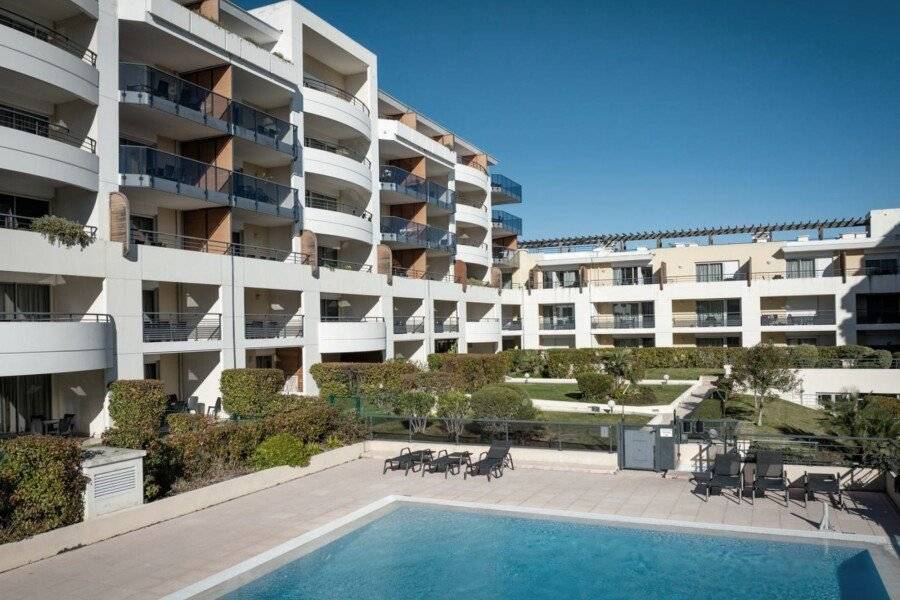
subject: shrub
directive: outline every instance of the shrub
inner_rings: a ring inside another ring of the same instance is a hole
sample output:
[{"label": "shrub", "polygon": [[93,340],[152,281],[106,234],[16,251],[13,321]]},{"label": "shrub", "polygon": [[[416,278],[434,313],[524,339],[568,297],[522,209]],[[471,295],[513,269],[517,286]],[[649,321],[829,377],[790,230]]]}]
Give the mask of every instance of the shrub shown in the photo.
[{"label": "shrub", "polygon": [[797,368],[812,368],[816,366],[819,360],[819,352],[816,346],[805,344],[788,347],[787,352],[787,358],[790,365]]},{"label": "shrub", "polygon": [[56,244],[70,248],[76,245],[83,249],[93,243],[94,237],[85,230],[83,225],[61,217],[50,215],[46,215],[33,220],[29,229],[40,233],[52,244]]},{"label": "shrub", "polygon": [[429,355],[428,359],[429,367],[433,370],[444,374],[458,381],[466,392],[470,392],[492,384],[498,384],[504,381],[508,369],[507,362],[507,356],[501,353],[495,354],[455,354],[443,353]]},{"label": "shrub", "polygon": [[82,451],[77,441],[56,437],[38,436],[17,437],[0,443],[0,543],[10,542],[81,521],[83,514],[83,502],[82,497],[87,481],[81,472]]},{"label": "shrub", "polygon": [[318,398],[297,396],[289,409],[271,415],[262,421],[262,426],[267,436],[279,433],[290,433],[306,443],[322,443],[330,437],[340,439],[344,443],[353,443],[365,438],[365,430],[362,424],[354,414],[344,413]]},{"label": "shrub", "polygon": [[169,433],[180,433],[204,429],[215,425],[215,420],[211,417],[201,414],[179,413],[167,414],[167,423],[169,427]]},{"label": "shrub", "polygon": [[506,384],[495,384],[486,386],[474,393],[471,398],[471,404],[473,416],[479,419],[528,420],[532,420],[537,416],[537,412],[527,395],[522,389]]},{"label": "shrub", "polygon": [[285,377],[283,371],[276,369],[227,369],[222,371],[220,384],[224,410],[231,415],[242,416],[257,416],[267,414],[278,402],[278,396],[283,385]]},{"label": "shrub", "polygon": [[893,361],[893,357],[890,351],[882,349],[874,351],[874,366],[877,368],[887,369],[891,367]]},{"label": "shrub", "polygon": [[287,433],[282,433],[270,437],[261,442],[254,450],[250,459],[250,464],[258,470],[281,466],[308,466],[311,457],[322,450],[317,444],[304,444],[299,438]]},{"label": "shrub", "polygon": [[502,352],[507,356],[508,374],[512,376],[521,376],[527,373],[535,377],[539,377],[543,376],[546,368],[546,359],[544,354],[539,350],[533,350],[515,349]]},{"label": "shrub", "polygon": [[584,371],[578,374],[576,378],[583,400],[590,402],[605,402],[612,393],[615,386],[615,383],[612,376],[602,373]]},{"label": "shrub", "polygon": [[426,392],[413,390],[395,395],[391,402],[393,412],[398,416],[427,417],[431,412],[435,404],[435,398],[430,394]]},{"label": "shrub", "polygon": [[384,405],[388,398],[407,389],[406,384],[409,376],[421,371],[414,363],[400,360],[391,360],[383,363],[354,363],[346,362],[320,363],[310,366],[310,372],[320,390],[320,398],[327,401],[333,396],[336,404],[348,407],[353,406],[356,397],[360,396],[380,406]]},{"label": "shrub", "polygon": [[110,385],[109,412],[114,422],[116,427],[134,436],[144,438],[151,438],[157,435],[166,407],[167,402],[164,385],[158,380],[118,380]]},{"label": "shrub", "polygon": [[265,437],[263,428],[258,421],[249,421],[220,423],[208,428],[173,434],[166,438],[165,445],[171,452],[171,474],[189,480],[203,479],[213,474],[246,464],[255,449]]},{"label": "shrub", "polygon": [[577,373],[588,370],[595,370],[595,365],[599,364],[601,354],[597,349],[583,348],[578,349],[551,349],[547,351],[547,361],[546,372],[549,377],[554,378],[564,378],[572,376]]}]

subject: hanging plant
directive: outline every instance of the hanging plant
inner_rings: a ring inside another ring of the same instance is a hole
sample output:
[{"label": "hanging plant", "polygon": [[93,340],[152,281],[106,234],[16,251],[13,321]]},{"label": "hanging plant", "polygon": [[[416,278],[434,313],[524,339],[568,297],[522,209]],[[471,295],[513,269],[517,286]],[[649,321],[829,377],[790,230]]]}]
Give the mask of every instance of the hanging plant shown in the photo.
[{"label": "hanging plant", "polygon": [[94,242],[94,236],[87,232],[81,224],[61,217],[50,215],[46,215],[32,221],[30,230],[40,233],[52,244],[56,244],[70,248],[77,245],[82,249]]}]

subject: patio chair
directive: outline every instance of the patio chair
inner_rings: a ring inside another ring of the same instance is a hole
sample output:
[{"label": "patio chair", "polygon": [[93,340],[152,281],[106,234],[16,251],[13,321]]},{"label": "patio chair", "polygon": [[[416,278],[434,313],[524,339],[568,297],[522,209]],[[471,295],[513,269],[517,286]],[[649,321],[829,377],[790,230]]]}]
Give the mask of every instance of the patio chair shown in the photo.
[{"label": "patio chair", "polygon": [[473,463],[469,459],[464,475],[464,480],[469,475],[486,475],[489,482],[492,476],[496,478],[502,477],[504,468],[508,466],[510,469],[514,470],[514,466],[512,458],[509,452],[511,445],[507,442],[500,443],[492,443],[488,451],[482,452],[477,462]]},{"label": "patio chair", "polygon": [[446,450],[440,450],[435,458],[424,464],[422,470],[422,476],[424,477],[426,470],[431,473],[439,472],[443,472],[446,479],[450,473],[458,475],[464,465],[468,464],[471,455],[468,451],[448,453]]},{"label": "patio chair", "polygon": [[751,496],[752,505],[757,492],[762,492],[764,498],[767,490],[783,492],[786,508],[789,503],[789,484],[784,467],[783,455],[772,452],[758,452],[756,458],[756,469]]},{"label": "patio chair", "polygon": [[217,397],[214,406],[207,407],[206,412],[206,416],[218,417],[219,412],[221,411],[222,405],[222,401],[221,397]]},{"label": "patio chair", "polygon": [[407,476],[410,470],[414,471],[417,465],[423,466],[432,460],[433,452],[431,449],[413,451],[408,447],[404,447],[398,456],[384,460],[383,475],[389,470],[404,470]]},{"label": "patio chair", "polygon": [[804,488],[804,509],[807,505],[810,495],[815,499],[816,492],[827,493],[831,498],[833,504],[835,495],[837,499],[837,504],[841,509],[845,508],[842,496],[842,491],[840,483],[840,474],[822,473],[815,473],[811,474],[804,472],[803,484]]},{"label": "patio chair", "polygon": [[69,437],[75,434],[75,413],[66,413],[51,429],[46,432],[49,434]]},{"label": "patio chair", "polygon": [[740,455],[734,450],[716,456],[712,467],[706,471],[694,474],[692,478],[698,487],[703,486],[705,493],[705,499],[708,503],[711,488],[717,488],[721,490],[728,489],[735,490],[740,505],[742,501],[743,489],[743,478],[741,474],[741,462]]}]

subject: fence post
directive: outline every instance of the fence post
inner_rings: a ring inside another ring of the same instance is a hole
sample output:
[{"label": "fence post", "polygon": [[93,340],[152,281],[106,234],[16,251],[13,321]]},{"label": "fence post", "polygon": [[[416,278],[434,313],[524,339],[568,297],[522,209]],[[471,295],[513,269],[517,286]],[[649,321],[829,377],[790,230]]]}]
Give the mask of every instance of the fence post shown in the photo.
[{"label": "fence post", "polygon": [[509,440],[509,421],[504,421],[505,429],[505,440],[508,444]]}]

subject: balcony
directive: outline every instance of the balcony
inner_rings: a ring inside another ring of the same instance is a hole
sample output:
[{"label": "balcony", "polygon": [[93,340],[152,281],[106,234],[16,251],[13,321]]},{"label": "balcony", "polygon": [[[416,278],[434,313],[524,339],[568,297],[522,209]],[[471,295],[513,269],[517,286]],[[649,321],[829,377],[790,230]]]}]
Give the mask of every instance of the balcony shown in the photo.
[{"label": "balcony", "polygon": [[493,265],[503,269],[517,269],[519,265],[519,250],[511,249],[499,246],[493,246],[492,253]]},{"label": "balcony", "polygon": [[239,257],[258,259],[284,263],[303,264],[310,264],[308,255],[296,252],[252,245],[228,243],[202,238],[171,234],[155,231],[132,228],[132,241],[135,245],[175,249],[214,254],[233,255]]},{"label": "balcony", "polygon": [[372,215],[369,211],[361,209],[350,203],[344,202],[339,199],[314,192],[306,190],[305,195],[305,206],[309,208],[332,211],[359,217],[371,221]]},{"label": "balcony", "polygon": [[459,321],[458,317],[449,317],[443,318],[439,317],[435,317],[434,322],[434,330],[435,334],[455,334],[459,332]]},{"label": "balcony", "polygon": [[157,123],[158,132],[177,139],[207,137],[217,132],[235,136],[293,157],[296,151],[296,127],[288,122],[178,77],[144,64],[136,63],[120,63],[119,70],[120,100],[123,104],[148,106],[189,121],[202,127],[192,130],[188,127],[170,127]]},{"label": "balcony", "polygon": [[244,335],[246,339],[282,339],[301,338],[303,334],[303,323],[304,317],[300,315],[273,315],[244,315],[245,326]]},{"label": "balcony", "polygon": [[110,315],[100,314],[33,312],[2,312],[0,316],[0,376],[26,375],[83,371],[109,368],[112,354],[108,352],[112,322]]},{"label": "balcony", "polygon": [[739,271],[731,274],[714,274],[676,275],[667,275],[665,279],[665,283],[695,283],[732,282],[747,281],[747,273]]},{"label": "balcony", "polygon": [[425,330],[425,317],[419,316],[395,316],[393,322],[393,330],[395,335],[418,334],[424,334]]},{"label": "balcony", "polygon": [[760,326],[767,326],[788,327],[799,326],[835,325],[836,321],[836,316],[834,311],[799,311],[795,312],[777,311],[763,311],[760,316]]},{"label": "balcony", "polygon": [[450,283],[462,283],[452,274],[445,274],[418,270],[402,267],[392,267],[392,275],[395,277],[401,277],[411,279],[418,279],[432,281],[442,281]]},{"label": "balcony", "polygon": [[591,321],[591,327],[594,329],[651,329],[655,327],[655,319],[654,315],[593,315]]},{"label": "balcony", "polygon": [[740,327],[742,323],[741,313],[720,313],[718,314],[686,315],[677,315],[673,316],[673,327],[692,328],[736,327]]},{"label": "balcony", "polygon": [[319,257],[318,262],[318,267],[334,270],[343,270],[361,272],[372,272],[372,265],[363,263],[359,263],[338,259]]},{"label": "balcony", "polygon": [[382,193],[382,201],[388,204],[399,204],[411,201],[423,202],[446,213],[456,212],[453,192],[434,182],[422,178],[396,166],[388,165],[382,165],[379,170],[379,177]]},{"label": "balcony", "polygon": [[68,127],[52,123],[46,119],[31,113],[5,106],[0,106],[0,126],[61,142],[73,147],[95,154],[96,150],[96,141],[88,136],[73,134]]},{"label": "balcony", "polygon": [[466,326],[466,338],[469,343],[487,343],[499,341],[501,333],[501,326],[500,319],[493,317],[484,317],[479,319],[467,321]]},{"label": "balcony", "polygon": [[143,313],[143,341],[147,343],[168,342],[206,341],[221,339],[221,314],[215,313],[200,314],[194,313]]},{"label": "balcony", "polygon": [[75,42],[68,37],[60,33],[5,8],[0,7],[0,25],[14,29],[19,32],[52,45],[65,51],[92,66],[96,66],[97,54],[87,48]]},{"label": "balcony", "polygon": [[456,237],[453,233],[434,227],[393,216],[382,216],[381,221],[381,228],[382,240],[399,248],[423,248],[437,252],[447,253],[452,255],[456,254]]},{"label": "balcony", "polygon": [[491,173],[490,177],[491,181],[491,201],[493,205],[509,204],[522,202],[522,186],[502,174],[495,173]]},{"label": "balcony", "polygon": [[384,319],[379,317],[329,316],[324,316],[320,318],[319,337],[319,348],[321,353],[326,354],[331,353],[380,351],[386,348]]},{"label": "balcony", "polygon": [[296,190],[280,184],[159,150],[150,147],[122,145],[120,149],[119,169],[123,187],[149,188],[160,191],[199,199],[216,204],[234,207],[285,218],[293,219],[293,206],[296,200]]},{"label": "balcony", "polygon": [[[32,224],[38,217],[29,217],[7,213],[0,213],[0,229],[12,229],[30,231],[32,230]],[[96,239],[97,227],[84,225],[82,229],[92,237]]]},{"label": "balcony", "polygon": [[616,277],[612,279],[591,279],[587,282],[589,286],[595,286],[599,287],[606,286],[635,286],[656,284],[660,282],[656,275],[646,276],[637,275],[637,276]]},{"label": "balcony", "polygon": [[467,263],[481,265],[487,267],[491,266],[491,259],[488,253],[488,247],[486,243],[480,243],[471,239],[462,239],[457,237],[458,244],[457,247],[457,259]]},{"label": "balcony", "polygon": [[505,211],[493,209],[492,214],[492,221],[494,237],[517,236],[522,235],[522,219],[511,214]]},{"label": "balcony", "polygon": [[304,75],[303,82],[304,87],[310,89],[322,92],[345,101],[365,112],[366,116],[370,114],[368,106],[355,96],[337,87],[312,77]]},{"label": "balcony", "polygon": [[540,317],[539,322],[539,328],[542,330],[575,330],[575,317]]},{"label": "balcony", "polygon": [[341,156],[362,164],[367,167],[371,166],[371,162],[363,153],[355,151],[342,145],[332,143],[318,139],[309,137],[304,137],[304,146],[311,149],[318,150]]},{"label": "balcony", "polygon": [[513,319],[504,319],[501,326],[503,331],[522,331],[522,322],[518,317]]}]

